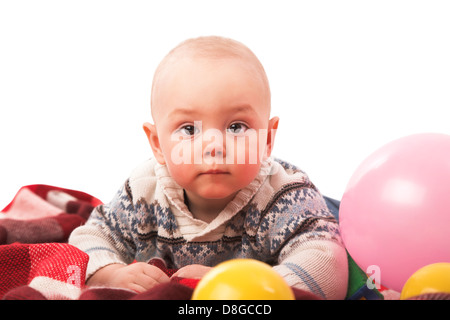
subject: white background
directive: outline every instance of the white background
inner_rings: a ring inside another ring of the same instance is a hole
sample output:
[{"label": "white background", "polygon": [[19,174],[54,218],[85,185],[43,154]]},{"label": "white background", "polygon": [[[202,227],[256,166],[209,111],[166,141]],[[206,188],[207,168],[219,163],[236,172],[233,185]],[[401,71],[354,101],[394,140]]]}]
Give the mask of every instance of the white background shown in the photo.
[{"label": "white background", "polygon": [[133,168],[152,155],[141,125],[151,119],[149,106],[151,81],[156,66],[168,51],[185,39],[202,35],[222,35],[241,41],[253,50],[265,66],[271,84],[273,113],[281,118],[274,155],[302,167],[324,194],[340,199],[353,172],[363,159],[389,141],[410,134],[424,132],[450,133],[450,120],[446,112],[450,107],[450,1],[301,1],[297,0],[157,1],[63,1],[0,1],[0,207],[6,206],[21,186],[29,184],[48,184],[87,192],[108,202]]}]

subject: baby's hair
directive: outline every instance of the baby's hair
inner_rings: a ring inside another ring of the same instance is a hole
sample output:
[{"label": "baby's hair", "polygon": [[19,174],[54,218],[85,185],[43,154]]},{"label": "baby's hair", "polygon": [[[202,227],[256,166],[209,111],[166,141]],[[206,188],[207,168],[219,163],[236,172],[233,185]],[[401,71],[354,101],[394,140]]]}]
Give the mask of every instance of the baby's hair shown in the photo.
[{"label": "baby's hair", "polygon": [[263,66],[254,53],[246,46],[240,42],[229,38],[217,36],[205,36],[186,40],[185,40],[173,49],[166,55],[157,68],[153,79],[152,90],[152,97],[158,77],[167,70],[167,66],[181,58],[186,57],[212,59],[222,59],[233,58],[246,60],[253,64],[266,88],[269,100],[269,109],[270,107],[270,89],[267,76]]},{"label": "baby's hair", "polygon": [[237,58],[246,56],[250,56],[260,62],[250,49],[238,41],[228,38],[216,36],[205,36],[203,37],[194,38],[186,40],[170,51],[168,56],[175,54],[181,50],[185,50],[184,53],[189,53],[193,55],[207,58],[218,59],[229,57],[235,57]]}]

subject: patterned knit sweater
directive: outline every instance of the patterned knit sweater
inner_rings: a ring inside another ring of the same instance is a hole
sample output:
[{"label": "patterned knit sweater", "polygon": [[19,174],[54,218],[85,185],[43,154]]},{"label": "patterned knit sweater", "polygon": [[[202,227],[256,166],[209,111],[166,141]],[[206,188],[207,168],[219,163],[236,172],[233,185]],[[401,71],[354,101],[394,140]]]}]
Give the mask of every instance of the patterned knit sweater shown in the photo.
[{"label": "patterned knit sweater", "polygon": [[153,258],[162,258],[168,268],[176,269],[189,264],[199,264],[211,266],[232,258],[253,258],[270,264],[289,284],[327,299],[343,299],[346,293],[348,276],[347,257],[339,235],[338,224],[328,209],[322,196],[303,171],[287,163],[271,158],[262,164],[260,172],[253,182],[238,192],[235,197],[214,220],[208,223],[194,218],[184,202],[184,191],[170,176],[166,166],[160,165],[153,158],[135,169],[110,203],[96,207],[86,225],[76,228],[68,241],[90,255],[87,273],[87,278],[100,268],[113,263],[129,264],[135,260],[146,262]]}]

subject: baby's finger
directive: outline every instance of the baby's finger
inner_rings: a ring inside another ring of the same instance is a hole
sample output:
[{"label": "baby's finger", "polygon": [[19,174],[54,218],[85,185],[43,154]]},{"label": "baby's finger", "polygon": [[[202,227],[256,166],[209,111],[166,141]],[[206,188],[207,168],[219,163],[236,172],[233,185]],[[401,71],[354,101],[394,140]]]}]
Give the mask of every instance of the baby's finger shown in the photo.
[{"label": "baby's finger", "polygon": [[143,273],[147,276],[152,278],[153,279],[158,283],[162,283],[169,282],[170,280],[169,276],[159,268],[151,265],[146,265],[143,269]]},{"label": "baby's finger", "polygon": [[147,291],[148,289],[140,284],[136,283],[131,283],[125,288],[135,291],[137,293],[141,293]]},{"label": "baby's finger", "polygon": [[203,277],[211,268],[209,267],[197,264],[193,264],[195,265],[188,265],[179,269],[179,270],[172,275],[172,277],[191,278],[195,279],[199,279]]}]

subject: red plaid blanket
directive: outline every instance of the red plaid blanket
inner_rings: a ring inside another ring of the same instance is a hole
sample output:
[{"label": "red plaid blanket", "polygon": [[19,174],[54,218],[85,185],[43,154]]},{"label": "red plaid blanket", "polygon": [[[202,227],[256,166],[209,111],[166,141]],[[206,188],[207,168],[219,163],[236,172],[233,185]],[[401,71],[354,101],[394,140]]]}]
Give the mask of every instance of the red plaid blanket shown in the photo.
[{"label": "red plaid blanket", "polygon": [[69,236],[73,229],[85,223],[94,207],[102,202],[101,201],[85,193],[73,190],[43,185],[30,185],[20,189],[12,201],[0,212],[0,297],[3,298],[13,290],[22,287],[33,288],[47,299],[76,298],[84,284],[85,271],[89,257],[85,253],[66,243]]},{"label": "red plaid blanket", "polygon": [[[0,213],[0,299],[76,299],[80,300],[91,299],[153,299],[166,300],[181,299],[186,300],[190,298],[198,280],[194,279],[171,278],[171,282],[157,286],[146,292],[137,294],[128,290],[112,288],[92,288],[85,285],[86,268],[89,258],[87,254],[67,243],[70,233],[77,227],[85,223],[94,207],[101,204],[100,200],[85,193],[73,190],[44,185],[30,185],[20,189],[12,201]],[[309,293],[293,289],[297,299],[316,299],[317,297]],[[160,260],[153,260],[149,262],[159,267],[169,275],[176,271],[167,269]]]}]

